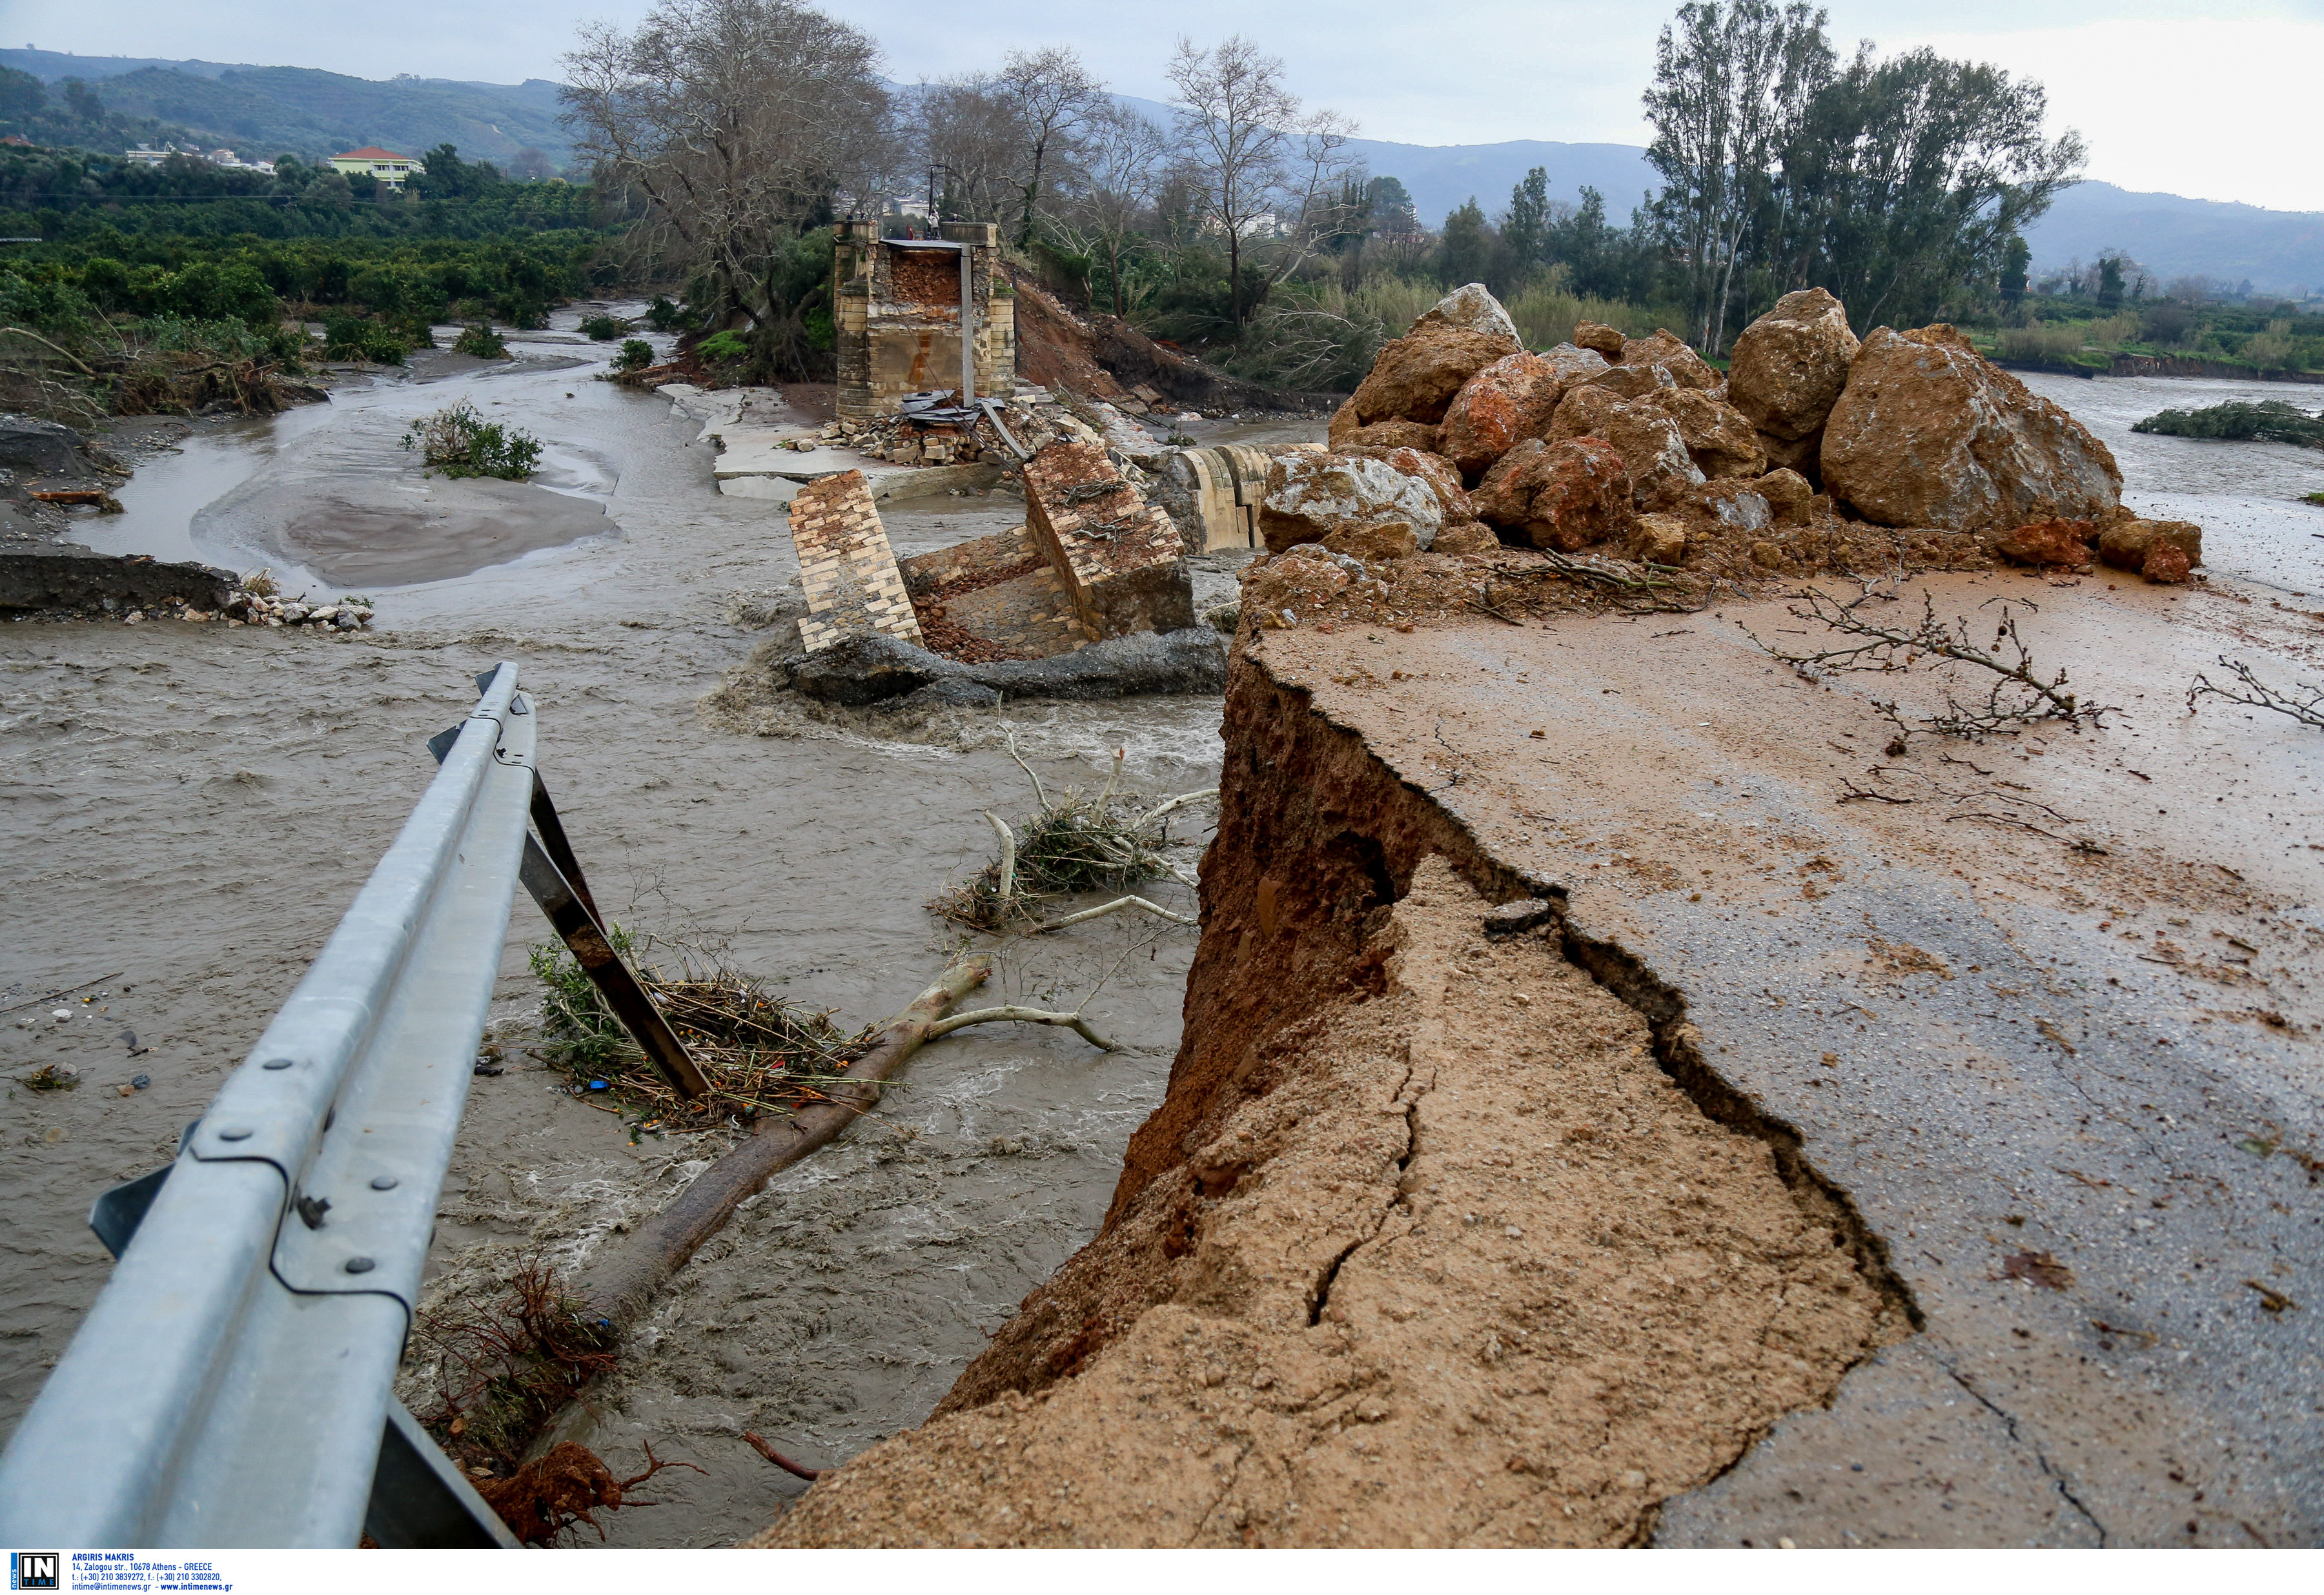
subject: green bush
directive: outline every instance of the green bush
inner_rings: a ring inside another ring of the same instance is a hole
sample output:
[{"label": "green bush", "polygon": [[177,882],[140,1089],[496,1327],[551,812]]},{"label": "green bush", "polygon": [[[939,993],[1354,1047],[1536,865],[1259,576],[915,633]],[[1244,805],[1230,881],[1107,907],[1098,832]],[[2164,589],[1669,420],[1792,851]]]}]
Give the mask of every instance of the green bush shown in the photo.
[{"label": "green bush", "polygon": [[407,351],[407,342],[386,326],[368,317],[336,312],[325,316],[325,358],[336,360],[355,360],[386,364],[401,364]]},{"label": "green bush", "polygon": [[2133,424],[2134,432],[2216,439],[2277,441],[2324,448],[2324,411],[2312,418],[2283,400],[2255,402],[2230,401],[2200,410],[2167,410]]},{"label": "green bush", "polygon": [[618,318],[604,313],[586,318],[578,323],[578,330],[595,341],[611,341],[620,337],[628,330],[628,323]]},{"label": "green bush", "polygon": [[625,372],[642,369],[655,363],[651,345],[645,340],[632,338],[623,342],[613,363],[614,370]]},{"label": "green bush", "polygon": [[414,422],[401,439],[401,448],[420,453],[424,466],[452,477],[483,476],[521,481],[533,471],[543,447],[540,440],[518,429],[485,421],[466,400]]},{"label": "green bush", "polygon": [[504,342],[488,323],[477,323],[467,326],[455,341],[453,346],[456,352],[480,358],[494,359],[508,357],[508,352]]},{"label": "green bush", "polygon": [[664,333],[687,330],[698,324],[699,315],[687,307],[675,303],[664,295],[657,294],[650,303],[644,319],[650,329]]}]

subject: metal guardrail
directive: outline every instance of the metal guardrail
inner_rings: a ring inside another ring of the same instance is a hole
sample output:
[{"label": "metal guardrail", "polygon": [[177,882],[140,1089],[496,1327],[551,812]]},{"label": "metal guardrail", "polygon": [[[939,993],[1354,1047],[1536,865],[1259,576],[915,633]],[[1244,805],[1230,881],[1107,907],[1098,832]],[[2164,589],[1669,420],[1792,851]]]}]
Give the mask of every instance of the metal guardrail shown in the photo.
[{"label": "metal guardrail", "polygon": [[611,950],[534,764],[535,717],[509,662],[477,678],[482,696],[466,720],[431,743],[442,767],[318,957],[166,1168],[101,1198],[90,1222],[119,1258],[116,1269],[0,1458],[0,1543],[96,1547],[353,1547],[366,1532],[383,1546],[513,1544],[497,1516],[392,1397],[392,1383],[417,1304],[427,1253],[521,875],[611,999],[622,986],[641,1013],[622,1015],[683,1091],[693,1063]]}]

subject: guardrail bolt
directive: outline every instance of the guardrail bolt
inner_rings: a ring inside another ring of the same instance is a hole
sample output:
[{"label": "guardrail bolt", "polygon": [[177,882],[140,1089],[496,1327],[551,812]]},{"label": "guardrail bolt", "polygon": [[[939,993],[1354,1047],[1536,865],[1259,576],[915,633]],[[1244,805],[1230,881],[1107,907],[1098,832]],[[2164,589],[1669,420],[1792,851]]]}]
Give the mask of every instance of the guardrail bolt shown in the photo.
[{"label": "guardrail bolt", "polygon": [[346,1259],[343,1265],[344,1271],[352,1275],[360,1275],[373,1270],[376,1266],[374,1260],[368,1257],[354,1257]]},{"label": "guardrail bolt", "polygon": [[218,1133],[221,1139],[231,1142],[247,1139],[254,1133],[249,1127],[235,1126],[222,1129]]},{"label": "guardrail bolt", "polygon": [[369,1184],[373,1190],[383,1192],[395,1188],[399,1183],[397,1177],[391,1175],[381,1175],[374,1177]]}]

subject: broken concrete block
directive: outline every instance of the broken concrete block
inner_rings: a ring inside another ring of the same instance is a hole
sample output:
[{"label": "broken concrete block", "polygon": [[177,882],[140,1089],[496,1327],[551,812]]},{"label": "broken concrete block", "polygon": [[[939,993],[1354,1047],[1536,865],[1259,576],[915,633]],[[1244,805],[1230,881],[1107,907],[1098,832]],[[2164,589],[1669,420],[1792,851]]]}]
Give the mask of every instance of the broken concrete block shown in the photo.
[{"label": "broken concrete block", "polygon": [[791,502],[789,523],[810,613],[800,623],[801,643],[809,653],[830,646],[846,636],[877,632],[918,644],[922,640],[918,619],[862,472],[852,470],[819,479],[799,488]]},{"label": "broken concrete block", "polygon": [[1185,544],[1171,517],[1122,477],[1101,445],[1070,440],[1051,444],[1022,467],[1028,523],[1067,589],[1084,632],[1091,641],[1141,631],[1171,631],[1194,624],[1191,578],[1184,564]]}]

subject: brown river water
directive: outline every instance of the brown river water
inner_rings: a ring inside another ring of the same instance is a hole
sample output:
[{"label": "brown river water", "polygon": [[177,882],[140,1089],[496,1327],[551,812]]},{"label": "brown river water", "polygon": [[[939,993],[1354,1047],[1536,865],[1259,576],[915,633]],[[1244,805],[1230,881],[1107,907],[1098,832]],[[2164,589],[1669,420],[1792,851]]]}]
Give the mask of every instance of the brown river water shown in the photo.
[{"label": "brown river water", "polygon": [[[591,380],[604,351],[561,331],[531,338],[512,365],[441,357],[272,421],[200,427],[121,490],[126,515],[73,523],[92,547],[275,569],[291,592],[371,594],[378,630],[353,639],[170,622],[0,625],[0,1008],[88,982],[87,990],[0,1015],[6,1162],[0,1168],[0,1436],[14,1424],[107,1275],[110,1260],[83,1222],[95,1194],[164,1162],[318,949],[433,771],[422,742],[466,712],[475,671],[513,659],[542,711],[540,765],[601,900],[625,927],[701,949],[854,1025],[893,1011],[922,986],[961,941],[924,904],[990,857],[983,808],[1020,815],[1033,805],[1004,731],[1051,788],[1100,784],[1117,749],[1130,788],[1162,796],[1215,783],[1221,705],[1213,698],[1028,707],[869,730],[702,705],[765,635],[736,622],[750,596],[785,590],[797,567],[778,506],[718,495],[697,427],[659,400]],[[1119,916],[1004,953],[992,989],[1009,1000],[1086,1010],[1120,1049],[1102,1054],[1065,1031],[992,1026],[958,1033],[920,1053],[876,1118],[770,1185],[659,1298],[631,1367],[583,1436],[624,1475],[655,1455],[697,1465],[653,1480],[654,1507],[604,1514],[610,1544],[712,1546],[756,1532],[804,1488],[740,1442],[749,1427],[809,1464],[829,1465],[922,1418],[1022,1297],[1095,1231],[1130,1132],[1157,1103],[1177,1042],[1193,931]],[[433,1297],[456,1302],[533,1250],[568,1269],[670,1196],[724,1141],[629,1136],[527,1056],[540,1000],[525,951],[547,933],[521,898],[503,955],[492,1024],[515,1067],[475,1081],[443,1205]],[[2127,422],[2158,408],[2282,392],[2215,383],[2031,378],[2117,448],[2136,507],[2205,521],[2213,567],[2286,592],[2324,592],[2324,512],[2294,502],[2324,485],[2324,456],[2284,447],[2133,437]],[[412,419],[460,395],[549,442],[540,486],[469,493],[427,482],[394,442]],[[888,507],[890,538],[908,554],[1016,522],[1022,507],[1006,495]],[[34,1093],[23,1079],[49,1062],[78,1068],[77,1090]],[[1179,860],[1191,873],[1208,819],[1197,809]],[[428,1369],[417,1365],[405,1399],[425,1408]],[[1152,895],[1184,910],[1192,893],[1164,881]]]}]

